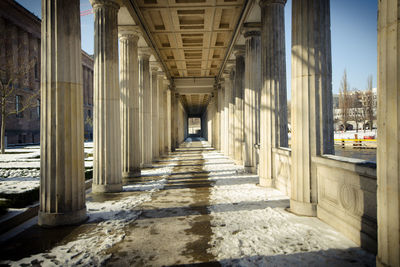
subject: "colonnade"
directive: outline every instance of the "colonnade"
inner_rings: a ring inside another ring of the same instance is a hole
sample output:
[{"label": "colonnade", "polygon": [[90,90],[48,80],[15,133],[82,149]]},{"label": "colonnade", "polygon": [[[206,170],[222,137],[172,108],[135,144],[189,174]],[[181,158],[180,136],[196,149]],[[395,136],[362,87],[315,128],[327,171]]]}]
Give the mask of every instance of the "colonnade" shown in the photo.
[{"label": "colonnade", "polygon": [[[93,192],[117,192],[122,190],[123,181],[137,178],[141,167],[148,166],[161,155],[175,149],[186,136],[187,116],[172,82],[168,85],[157,67],[149,65],[150,51],[138,49],[138,33],[135,27],[117,27],[118,1],[91,0],[95,16],[94,139],[94,153]],[[288,144],[287,128],[284,17],[285,0],[260,0],[262,22],[258,25],[244,25],[245,47],[236,47],[235,60],[227,63],[222,76],[217,82],[205,115],[210,143],[251,172],[259,172],[261,186],[274,186],[275,173],[272,153],[277,149]],[[39,224],[45,226],[79,223],[86,219],[84,171],[81,56],[80,51],[80,36],[79,1],[60,1],[54,6],[51,0],[43,0],[42,54],[41,105],[41,183]],[[329,0],[301,0],[293,2],[292,19],[292,78],[291,189],[290,210],[297,214],[315,216],[317,207],[318,191],[315,171],[312,167],[312,159],[333,152],[332,93],[332,71]],[[398,266],[400,262],[399,252],[400,204],[399,192],[400,152],[399,138],[400,126],[398,60],[399,0],[379,1],[378,34],[378,123],[379,127],[377,185],[378,254],[377,263],[383,266]],[[120,42],[120,54],[118,54],[118,34]]]},{"label": "colonnade", "polygon": [[[95,16],[95,37],[94,117],[94,154],[92,192],[97,193],[121,192],[124,182],[140,179],[140,168],[151,166],[152,162],[172,150],[171,142],[176,147],[179,141],[174,137],[183,138],[180,130],[173,136],[166,133],[172,121],[176,121],[176,127],[180,127],[183,121],[182,106],[175,102],[177,109],[171,108],[171,101],[167,99],[172,95],[173,88],[169,88],[164,74],[157,65],[150,65],[151,49],[138,49],[138,41],[141,33],[136,26],[118,26],[117,18],[119,7],[118,1],[108,1],[92,0],[92,4]],[[42,106],[41,135],[42,153],[41,203],[39,215],[39,225],[49,226],[78,223],[86,219],[84,173],[82,89],[82,73],[81,68],[79,2],[60,1],[61,5],[51,6],[50,1],[44,1],[43,8],[44,12],[43,25],[47,25],[42,34],[42,45],[44,60],[51,64],[42,64]],[[58,46],[52,46],[52,40],[57,40]],[[64,12],[71,14],[68,18],[63,16]],[[118,54],[118,40],[121,46]],[[175,119],[173,112],[181,119]],[[55,70],[59,75],[52,75]],[[68,30],[73,28],[73,33]]]}]

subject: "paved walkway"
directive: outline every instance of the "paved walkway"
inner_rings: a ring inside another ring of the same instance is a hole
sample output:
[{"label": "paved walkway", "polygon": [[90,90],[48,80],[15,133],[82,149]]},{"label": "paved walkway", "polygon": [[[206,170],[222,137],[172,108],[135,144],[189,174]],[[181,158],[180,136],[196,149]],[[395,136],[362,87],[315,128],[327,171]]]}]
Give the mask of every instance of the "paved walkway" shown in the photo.
[{"label": "paved walkway", "polygon": [[[33,226],[6,245],[1,258],[15,260],[15,262],[2,262],[14,265],[25,263],[36,263],[60,265],[96,265],[105,264],[109,266],[171,266],[192,264],[198,266],[286,266],[290,265],[305,266],[375,266],[375,257],[359,248],[355,244],[333,229],[316,218],[302,217],[291,214],[285,210],[289,205],[288,198],[275,189],[258,187],[258,176],[244,173],[243,168],[236,166],[230,159],[215,151],[204,141],[197,140],[186,142],[175,152],[155,163],[152,169],[143,170],[144,179],[135,185],[126,186],[123,193],[103,196],[88,195],[88,212],[91,218],[87,223],[78,227],[66,227],[55,230],[45,230]],[[37,238],[31,242],[36,249],[29,249],[29,238]]]}]

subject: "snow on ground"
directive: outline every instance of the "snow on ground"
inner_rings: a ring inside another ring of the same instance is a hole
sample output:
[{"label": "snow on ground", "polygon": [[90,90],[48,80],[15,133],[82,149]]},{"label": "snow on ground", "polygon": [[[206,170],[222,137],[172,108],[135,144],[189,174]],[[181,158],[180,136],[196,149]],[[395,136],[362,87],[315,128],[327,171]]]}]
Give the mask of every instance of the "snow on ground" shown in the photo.
[{"label": "snow on ground", "polygon": [[[6,154],[0,154],[0,193],[19,193],[37,188],[39,187],[40,165],[40,146],[30,146],[6,149]],[[91,154],[93,153],[93,142],[86,142],[84,145],[85,157],[85,168],[93,168],[93,158]]]},{"label": "snow on ground", "polygon": [[356,130],[348,131],[344,132],[340,131],[335,131],[334,136],[335,139],[355,139],[355,134],[359,135],[358,136],[357,138],[359,139],[363,139],[365,137],[369,137],[374,136],[376,140],[377,136],[377,130],[375,129],[373,130],[367,130],[364,132],[363,130],[359,130],[359,132],[356,132]]},{"label": "snow on ground", "polygon": [[134,221],[139,216],[141,212],[132,210],[137,206],[145,202],[150,201],[153,193],[163,188],[166,182],[165,178],[159,180],[150,182],[145,184],[140,184],[132,186],[124,186],[124,191],[140,191],[140,193],[115,200],[102,202],[87,201],[86,204],[89,217],[89,223],[95,223],[94,228],[78,236],[76,240],[55,247],[46,253],[42,253],[25,258],[15,262],[4,262],[13,266],[35,265],[46,266],[101,266],[112,255],[105,252],[111,247],[125,238],[125,227]]},{"label": "snow on ground", "polygon": [[271,188],[263,188],[256,185],[258,180],[257,176],[244,174],[237,176],[211,177],[215,184],[212,188],[210,196],[211,202],[210,210],[212,219],[211,223],[213,234],[210,243],[212,247],[208,250],[225,266],[318,266],[322,265],[361,266],[373,266],[375,262],[375,257],[359,248],[354,243],[332,228],[316,218],[295,216],[284,209],[290,204],[288,198],[279,191]]},{"label": "snow on ground", "polygon": [[10,178],[0,178],[0,193],[10,194],[17,193],[21,193],[23,192],[32,190],[39,187],[40,185],[40,178],[38,177],[14,177]]}]

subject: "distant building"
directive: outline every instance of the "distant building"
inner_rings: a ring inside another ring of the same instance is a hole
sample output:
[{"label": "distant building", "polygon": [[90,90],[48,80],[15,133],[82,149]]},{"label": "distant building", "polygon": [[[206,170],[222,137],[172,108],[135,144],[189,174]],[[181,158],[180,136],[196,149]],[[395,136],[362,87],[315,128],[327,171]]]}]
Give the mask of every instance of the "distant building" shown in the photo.
[{"label": "distant building", "polygon": [[[372,94],[368,93],[368,91],[350,91],[349,93],[352,98],[352,103],[349,109],[348,115],[350,119],[347,123],[348,130],[357,129],[357,122],[353,119],[357,116],[359,117],[358,124],[358,129],[362,129],[365,127],[368,129],[375,128],[377,127],[376,123],[377,109],[377,88],[372,88]],[[343,130],[344,126],[342,121],[342,111],[339,104],[341,95],[337,94],[333,96],[333,107],[334,129],[337,130]],[[372,126],[368,124],[371,124],[365,118],[367,117],[366,112],[366,107],[370,106],[370,104],[373,108],[373,117]]]},{"label": "distant building", "polygon": [[[26,64],[30,58],[36,59],[36,64],[30,69],[30,73],[27,78],[14,84],[16,88],[13,106],[18,110],[20,107],[23,99],[33,95],[33,92],[40,89],[40,49],[41,27],[41,20],[13,0],[0,0],[0,68],[10,65],[4,62],[12,62],[11,65],[17,68]],[[8,144],[38,143],[40,140],[40,95],[37,98],[37,106],[9,116],[6,121],[6,135]],[[85,139],[92,139],[92,131],[93,87],[93,58],[82,50],[83,88],[83,95],[85,130]]]}]

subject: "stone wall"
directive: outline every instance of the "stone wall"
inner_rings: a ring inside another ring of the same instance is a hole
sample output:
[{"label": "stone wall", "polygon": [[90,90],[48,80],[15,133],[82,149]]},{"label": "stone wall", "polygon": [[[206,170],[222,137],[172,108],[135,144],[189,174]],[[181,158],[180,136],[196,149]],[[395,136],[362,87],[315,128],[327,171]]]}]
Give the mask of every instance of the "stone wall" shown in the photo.
[{"label": "stone wall", "polygon": [[275,187],[283,193],[290,196],[291,190],[291,182],[290,178],[291,174],[291,150],[287,148],[273,148],[273,162],[274,166],[273,167],[275,182]]},{"label": "stone wall", "polygon": [[317,216],[352,240],[358,245],[372,252],[376,252],[377,207],[376,194],[377,183],[376,174],[376,165],[359,162],[351,162],[345,161],[346,159],[335,156],[327,157],[313,157],[312,162],[312,168],[317,177],[318,185],[318,197]]},{"label": "stone wall", "polygon": [[[312,174],[316,176],[318,185],[318,194],[317,217],[344,234],[358,245],[376,254],[377,240],[377,208],[376,191],[377,185],[376,164],[370,163],[366,163],[360,160],[346,158],[330,155],[326,155],[323,157],[312,157]],[[290,197],[291,195],[291,182],[290,178],[291,168],[291,150],[286,148],[273,148],[273,154],[274,164],[273,168],[274,174],[274,184],[276,188]]]}]

